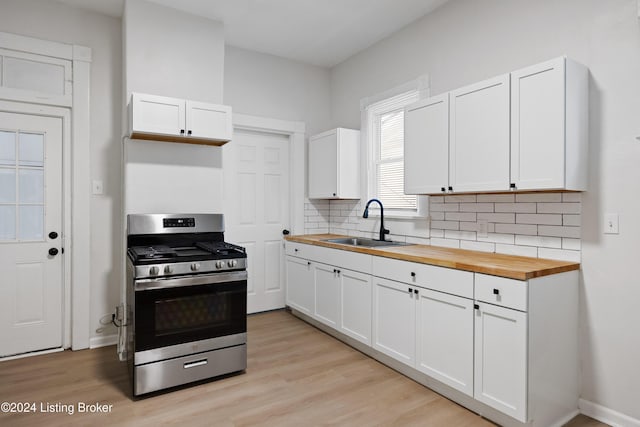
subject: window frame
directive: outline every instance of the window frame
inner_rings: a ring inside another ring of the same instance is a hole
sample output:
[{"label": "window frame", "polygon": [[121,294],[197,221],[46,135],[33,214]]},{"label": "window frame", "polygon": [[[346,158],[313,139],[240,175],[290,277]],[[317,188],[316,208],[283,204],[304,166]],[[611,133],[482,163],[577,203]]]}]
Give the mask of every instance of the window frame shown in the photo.
[{"label": "window frame", "polygon": [[[378,164],[391,163],[392,159],[379,160],[379,136],[380,132],[379,119],[381,115],[402,109],[415,102],[428,97],[428,76],[424,75],[417,79],[369,98],[361,99],[362,138],[364,147],[367,153],[364,157],[365,184],[364,193],[368,199],[377,198],[378,171]],[[428,217],[428,196],[416,195],[416,209],[385,209],[385,217],[407,219]],[[370,212],[371,216],[379,216],[379,209],[377,205],[371,205]]]}]

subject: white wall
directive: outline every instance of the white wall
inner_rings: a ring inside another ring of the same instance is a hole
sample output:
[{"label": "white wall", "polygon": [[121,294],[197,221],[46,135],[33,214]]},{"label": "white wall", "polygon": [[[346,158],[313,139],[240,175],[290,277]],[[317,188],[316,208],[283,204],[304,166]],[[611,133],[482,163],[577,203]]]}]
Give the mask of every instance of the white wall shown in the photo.
[{"label": "white wall", "polygon": [[[360,127],[359,102],[361,98],[381,92],[428,72],[431,78],[431,93],[435,95],[479,80],[565,54],[590,68],[590,188],[582,197],[581,369],[583,398],[640,420],[640,368],[639,310],[640,284],[637,270],[640,223],[637,219],[640,209],[640,170],[637,166],[640,156],[640,143],[634,138],[640,135],[640,27],[636,0],[568,0],[560,1],[452,0],[431,14],[333,68],[331,78],[332,126]],[[603,235],[601,223],[605,212],[620,213],[620,235]]]},{"label": "white wall", "polygon": [[100,325],[100,319],[104,318],[105,323],[110,321],[110,315],[119,301],[120,262],[121,192],[120,154],[122,65],[121,58],[121,20],[43,0],[2,0],[0,19],[0,31],[66,43],[83,45],[92,48],[90,99],[91,116],[90,129],[91,158],[85,160],[91,163],[91,175],[93,179],[102,180],[104,184],[104,195],[91,197],[91,275],[90,292],[91,296],[90,319],[90,329],[92,337],[116,333],[114,327]]},{"label": "white wall", "polygon": [[246,50],[226,45],[224,81],[225,103],[232,106],[235,112],[279,119],[305,122],[308,136],[330,129],[330,69],[304,64],[275,56]]},{"label": "white wall", "polygon": [[[223,103],[224,51],[224,29],[222,23],[182,12],[142,0],[128,0],[125,4],[123,27],[126,100],[130,99],[131,91],[215,103]],[[222,149],[217,147],[142,141],[125,141],[126,160],[125,213],[175,213],[222,212]]]}]

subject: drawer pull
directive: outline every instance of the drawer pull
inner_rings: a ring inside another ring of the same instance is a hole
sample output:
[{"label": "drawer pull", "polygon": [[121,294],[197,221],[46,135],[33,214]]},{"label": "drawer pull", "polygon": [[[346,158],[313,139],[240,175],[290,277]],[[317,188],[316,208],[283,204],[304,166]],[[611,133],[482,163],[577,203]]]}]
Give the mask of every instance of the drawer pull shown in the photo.
[{"label": "drawer pull", "polygon": [[203,360],[199,360],[191,362],[184,363],[183,368],[185,369],[194,368],[192,367],[202,366],[208,364],[208,360],[206,359],[201,359]]},{"label": "drawer pull", "polygon": [[311,264],[310,260],[309,262],[308,260],[307,265],[310,266]]},{"label": "drawer pull", "polygon": [[499,295],[500,293],[499,289],[494,288],[493,290],[493,294],[495,295]]},{"label": "drawer pull", "polygon": [[417,289],[414,289],[414,292],[417,296],[419,292]]},{"label": "drawer pull", "polygon": [[408,292],[411,294],[413,292],[412,288],[408,288]]},{"label": "drawer pull", "polygon": [[410,273],[411,277],[415,278],[416,277],[416,273],[414,272],[412,272]]},{"label": "drawer pull", "polygon": [[294,248],[294,252],[298,252],[300,250],[298,248]]}]

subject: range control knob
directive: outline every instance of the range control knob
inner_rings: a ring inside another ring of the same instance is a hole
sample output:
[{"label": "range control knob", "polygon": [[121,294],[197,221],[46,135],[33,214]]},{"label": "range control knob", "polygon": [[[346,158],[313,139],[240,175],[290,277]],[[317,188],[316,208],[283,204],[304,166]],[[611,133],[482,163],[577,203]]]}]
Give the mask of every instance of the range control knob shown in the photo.
[{"label": "range control knob", "polygon": [[226,262],[218,260],[220,261],[216,261],[215,265],[217,269],[220,269],[224,267]]},{"label": "range control knob", "polygon": [[153,267],[150,267],[149,272],[150,275],[158,275],[159,273],[159,267],[155,266],[151,266]]},{"label": "range control knob", "polygon": [[164,272],[165,274],[169,274],[173,273],[174,270],[172,266],[168,265],[166,267],[165,265]]},{"label": "range control knob", "polygon": [[230,268],[233,268],[237,266],[237,260],[229,260],[227,264]]},{"label": "range control knob", "polygon": [[192,263],[190,267],[192,271],[196,271],[200,269],[200,264],[198,263]]}]

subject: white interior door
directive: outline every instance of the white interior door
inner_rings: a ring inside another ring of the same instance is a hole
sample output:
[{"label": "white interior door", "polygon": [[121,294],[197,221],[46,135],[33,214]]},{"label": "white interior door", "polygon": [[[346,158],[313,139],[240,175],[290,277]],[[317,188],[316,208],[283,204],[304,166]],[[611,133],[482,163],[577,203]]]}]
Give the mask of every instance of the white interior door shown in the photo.
[{"label": "white interior door", "polygon": [[62,347],[63,298],[61,245],[62,233],[62,119],[15,113],[0,112],[0,278],[0,357],[53,348]]},{"label": "white interior door", "polygon": [[287,136],[247,131],[235,130],[232,142],[224,146],[225,193],[225,221],[226,225],[225,240],[246,247],[248,258],[248,312],[251,313],[281,308],[285,306],[285,271],[282,238],[282,231],[289,228],[290,203],[289,190],[289,140]]}]

